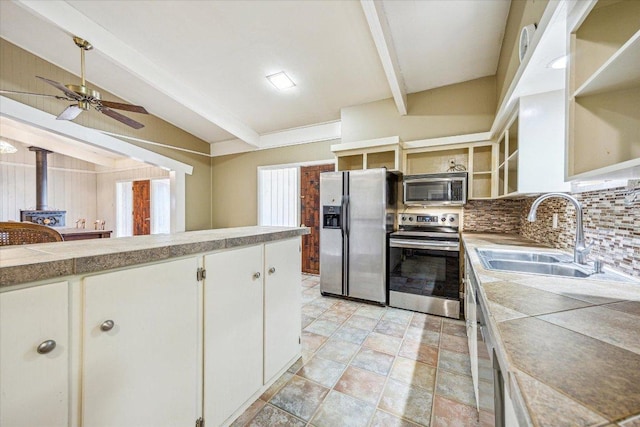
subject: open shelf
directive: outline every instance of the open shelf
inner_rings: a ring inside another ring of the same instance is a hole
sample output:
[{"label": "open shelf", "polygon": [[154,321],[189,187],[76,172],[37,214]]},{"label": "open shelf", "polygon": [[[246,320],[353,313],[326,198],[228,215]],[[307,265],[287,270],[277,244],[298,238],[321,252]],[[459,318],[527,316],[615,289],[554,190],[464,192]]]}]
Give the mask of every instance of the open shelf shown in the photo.
[{"label": "open shelf", "polygon": [[490,198],[492,195],[491,189],[492,179],[492,172],[482,172],[478,173],[473,173],[471,198],[475,199],[484,198]]},{"label": "open shelf", "polygon": [[634,44],[633,40],[634,36],[640,29],[640,2],[636,0],[600,0],[584,20],[576,31],[572,38],[572,52],[571,59],[573,63],[571,68],[574,78],[573,90],[586,84],[603,69],[610,67],[609,63],[616,57],[625,52]]},{"label": "open shelf", "polygon": [[580,10],[581,16],[572,17],[576,24],[570,34],[569,93],[569,109],[567,151],[567,175],[570,180],[583,179],[590,177],[612,178],[631,174],[640,157],[640,65],[640,0],[599,0],[592,9]]},{"label": "open shelf", "polygon": [[519,122],[517,116],[509,128],[508,133],[508,155],[511,156],[518,150],[518,132]]},{"label": "open shelf", "polygon": [[516,151],[508,158],[507,163],[508,174],[507,175],[507,194],[514,193],[518,192],[518,152]]},{"label": "open shelf", "polygon": [[574,121],[580,125],[574,127],[571,141],[573,166],[570,172],[574,175],[602,168],[635,159],[640,158],[640,85],[634,88],[576,98],[573,105]]},{"label": "open shelf", "polygon": [[499,141],[499,145],[498,150],[499,150],[498,163],[503,166],[505,160],[506,144],[507,135],[507,131],[505,131],[502,135]]},{"label": "open shelf", "polygon": [[409,153],[406,158],[406,169],[405,174],[409,175],[433,173],[443,173],[447,172],[450,166],[449,161],[453,159],[456,164],[460,164],[468,168],[469,151],[468,148],[459,148],[461,149],[438,150]]},{"label": "open shelf", "polygon": [[338,157],[338,171],[353,170],[359,170],[363,169],[364,163],[363,154],[359,154],[355,155],[342,156]]},{"label": "open shelf", "polygon": [[396,170],[395,158],[396,160],[396,155],[395,151],[384,151],[380,152],[367,153],[367,169],[380,168],[384,167],[390,170]]},{"label": "open shelf", "polygon": [[608,91],[615,91],[629,88],[640,85],[640,30],[634,34],[634,36],[624,45],[574,92],[574,96],[584,96],[593,95]]},{"label": "open shelf", "polygon": [[473,170],[474,174],[481,172],[491,172],[492,166],[492,151],[493,147],[490,145],[485,146],[473,147]]}]

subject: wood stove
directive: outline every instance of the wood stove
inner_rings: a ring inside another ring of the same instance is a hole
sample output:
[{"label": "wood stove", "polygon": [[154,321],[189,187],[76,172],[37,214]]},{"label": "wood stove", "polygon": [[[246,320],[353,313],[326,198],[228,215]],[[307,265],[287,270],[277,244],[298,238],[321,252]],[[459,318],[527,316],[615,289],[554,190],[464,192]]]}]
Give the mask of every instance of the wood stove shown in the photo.
[{"label": "wood stove", "polygon": [[55,227],[65,227],[65,223],[66,211],[62,210],[49,210],[47,204],[47,155],[52,151],[32,146],[28,150],[35,152],[36,156],[36,210],[20,210],[20,220]]}]

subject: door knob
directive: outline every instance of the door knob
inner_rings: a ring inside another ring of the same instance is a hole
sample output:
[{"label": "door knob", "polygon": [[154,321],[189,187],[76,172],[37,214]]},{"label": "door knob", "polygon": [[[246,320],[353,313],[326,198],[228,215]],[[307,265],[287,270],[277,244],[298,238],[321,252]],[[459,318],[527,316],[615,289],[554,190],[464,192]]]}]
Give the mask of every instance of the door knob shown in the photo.
[{"label": "door knob", "polygon": [[260,272],[257,272],[253,274],[253,279],[255,280],[259,279],[261,275]]},{"label": "door knob", "polygon": [[274,274],[276,270],[275,267],[271,267],[270,269],[269,267],[268,273],[270,274]]},{"label": "door knob", "polygon": [[37,353],[41,354],[45,354],[49,353],[54,350],[56,346],[56,342],[53,340],[46,340],[41,343],[37,348]]},{"label": "door knob", "polygon": [[114,321],[112,320],[106,320],[100,325],[100,329],[105,332],[112,330],[115,325]]}]

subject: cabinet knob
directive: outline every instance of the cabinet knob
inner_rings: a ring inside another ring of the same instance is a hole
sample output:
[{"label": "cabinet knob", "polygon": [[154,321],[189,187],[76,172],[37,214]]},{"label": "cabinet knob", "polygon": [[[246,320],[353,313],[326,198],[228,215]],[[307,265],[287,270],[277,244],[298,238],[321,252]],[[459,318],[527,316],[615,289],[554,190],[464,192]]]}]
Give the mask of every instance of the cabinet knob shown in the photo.
[{"label": "cabinet knob", "polygon": [[56,346],[56,342],[53,340],[46,340],[41,343],[37,348],[37,353],[42,354],[47,354],[54,350]]},{"label": "cabinet knob", "polygon": [[112,330],[115,325],[114,321],[112,320],[106,320],[100,325],[100,329],[105,332]]},{"label": "cabinet knob", "polygon": [[274,274],[276,270],[275,267],[271,267],[270,269],[269,267],[268,273],[270,274]]},{"label": "cabinet knob", "polygon": [[253,279],[255,280],[259,279],[261,275],[260,272],[257,272],[253,274]]}]

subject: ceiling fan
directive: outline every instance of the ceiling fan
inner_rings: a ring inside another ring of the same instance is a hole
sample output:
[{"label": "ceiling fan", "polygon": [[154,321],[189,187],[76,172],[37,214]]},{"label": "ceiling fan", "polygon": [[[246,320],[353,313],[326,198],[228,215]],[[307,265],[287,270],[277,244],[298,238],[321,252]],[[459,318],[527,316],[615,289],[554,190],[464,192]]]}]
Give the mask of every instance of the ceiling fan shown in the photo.
[{"label": "ceiling fan", "polygon": [[63,100],[75,102],[64,110],[57,118],[59,120],[74,120],[81,112],[89,110],[92,107],[96,110],[118,121],[135,129],[141,129],[144,125],[114,110],[115,109],[128,111],[145,114],[149,114],[144,107],[130,104],[107,101],[101,99],[101,95],[98,91],[88,88],[85,84],[85,51],[93,49],[93,46],[87,41],[78,37],[73,37],[74,42],[81,49],[81,85],[64,85],[58,82],[38,76],[36,77],[63,92],[65,96],[32,93],[7,90],[0,90],[0,93],[4,93],[19,94],[52,97]]}]

